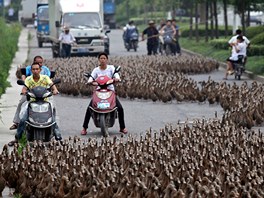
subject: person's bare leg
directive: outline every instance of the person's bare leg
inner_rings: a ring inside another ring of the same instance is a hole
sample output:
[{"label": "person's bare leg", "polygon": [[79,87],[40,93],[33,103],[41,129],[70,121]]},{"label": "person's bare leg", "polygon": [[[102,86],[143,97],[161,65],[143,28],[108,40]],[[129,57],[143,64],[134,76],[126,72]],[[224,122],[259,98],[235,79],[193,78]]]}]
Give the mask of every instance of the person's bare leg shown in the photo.
[{"label": "person's bare leg", "polygon": [[227,61],[227,66],[225,75],[224,79],[227,79],[228,73],[232,68],[232,63],[229,61]]}]

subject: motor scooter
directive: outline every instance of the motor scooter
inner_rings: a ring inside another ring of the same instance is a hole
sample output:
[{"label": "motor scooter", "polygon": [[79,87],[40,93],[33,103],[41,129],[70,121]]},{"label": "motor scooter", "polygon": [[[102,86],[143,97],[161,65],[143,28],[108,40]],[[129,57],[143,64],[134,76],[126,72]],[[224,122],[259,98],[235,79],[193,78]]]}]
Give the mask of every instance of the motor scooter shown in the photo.
[{"label": "motor scooter", "polygon": [[[110,85],[114,83],[113,76],[114,78],[114,74],[119,72],[121,68],[119,65],[118,67],[116,67],[113,75],[112,78],[108,77],[107,75],[101,76],[95,79],[93,79],[95,83],[92,84],[98,87],[94,90],[92,96],[92,104],[89,108],[91,115],[92,118],[96,127],[101,129],[101,132],[105,138],[109,136],[108,128],[113,127],[115,123],[115,119],[117,118],[116,95],[115,91],[113,91],[107,88]],[[84,76],[88,78],[90,77],[94,78],[88,73],[84,73]]]},{"label": "motor scooter", "polygon": [[60,79],[55,79],[52,85],[48,88],[40,86],[35,87],[31,89],[28,88],[25,84],[23,80],[18,80],[16,84],[26,86],[28,90],[26,94],[28,103],[27,104],[28,106],[27,111],[28,115],[28,119],[26,121],[25,120],[26,124],[25,130],[27,139],[29,142],[36,140],[40,140],[44,142],[46,142],[50,141],[53,136],[53,131],[56,123],[55,118],[55,112],[51,101],[48,101],[47,98],[52,96],[53,95],[51,91],[52,86],[56,84],[60,83]]},{"label": "motor scooter", "polygon": [[234,76],[235,74],[235,79],[240,80],[241,80],[241,76],[245,70],[245,57],[242,55],[238,55],[238,61],[235,63],[233,63],[234,71],[235,71]]},{"label": "motor scooter", "polygon": [[166,55],[171,55],[175,52],[172,52],[175,50],[173,50],[175,43],[173,39],[170,35],[167,35],[163,37],[163,43],[164,51]]},{"label": "motor scooter", "polygon": [[129,51],[131,50],[129,49],[134,49],[134,51],[137,51],[138,46],[139,36],[137,32],[133,32],[129,37],[127,43],[126,41],[125,46],[128,52]]}]

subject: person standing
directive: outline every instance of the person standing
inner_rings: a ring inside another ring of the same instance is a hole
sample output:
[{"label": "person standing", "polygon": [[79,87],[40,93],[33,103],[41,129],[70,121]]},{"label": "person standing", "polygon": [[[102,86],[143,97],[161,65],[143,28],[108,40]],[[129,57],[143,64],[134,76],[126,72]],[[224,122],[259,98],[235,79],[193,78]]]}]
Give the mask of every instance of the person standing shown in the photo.
[{"label": "person standing", "polygon": [[70,31],[68,27],[65,27],[64,30],[65,31],[61,33],[59,37],[59,41],[63,42],[62,43],[62,57],[66,58],[70,58],[71,54],[71,49],[72,45],[76,40],[72,34],[71,35]]},{"label": "person standing", "polygon": [[181,54],[181,48],[179,42],[180,33],[180,29],[176,22],[176,19],[173,19],[172,21],[172,25],[173,25],[176,31],[176,33],[174,37],[175,39],[175,52],[179,54],[180,56]]},{"label": "person standing", "polygon": [[144,41],[145,40],[144,35],[147,35],[147,47],[148,55],[156,55],[157,53],[159,38],[158,39],[159,33],[159,32],[156,27],[154,21],[150,20],[149,23],[149,27],[143,30],[142,35],[142,41]]}]

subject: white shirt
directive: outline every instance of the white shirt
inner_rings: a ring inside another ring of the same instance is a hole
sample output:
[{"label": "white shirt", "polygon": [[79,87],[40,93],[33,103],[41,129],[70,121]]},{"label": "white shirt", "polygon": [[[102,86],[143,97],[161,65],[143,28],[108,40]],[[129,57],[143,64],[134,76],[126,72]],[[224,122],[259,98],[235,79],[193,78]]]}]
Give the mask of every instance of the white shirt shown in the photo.
[{"label": "white shirt", "polygon": [[241,42],[243,43],[237,43],[237,45],[236,46],[232,46],[232,54],[230,58],[232,60],[237,61],[238,59],[238,55],[243,55],[245,58],[246,54],[246,50],[247,46],[245,42]]},{"label": "white shirt", "polygon": [[[237,37],[240,35],[236,35],[232,37],[228,42],[229,44],[234,43],[237,41]],[[248,37],[242,36],[244,40],[244,41],[248,47],[249,43],[250,45],[250,41],[246,38]]]},{"label": "white shirt", "polygon": [[74,37],[71,33],[65,34],[66,33],[61,33],[59,37],[59,40],[63,42],[61,43],[70,44],[71,44],[76,41]]},{"label": "white shirt", "polygon": [[[99,66],[93,69],[92,73],[91,74],[92,78],[91,76],[88,80],[88,83],[92,82],[94,78],[95,79],[98,78],[100,76],[104,76],[106,75],[111,78],[113,77],[113,73],[115,78],[120,80],[120,77],[118,73],[116,73],[114,75],[114,70],[115,72],[115,67],[112,65],[107,65],[106,69],[102,70],[101,70]],[[114,91],[114,85],[112,84],[108,86],[108,90],[109,89],[113,91]]]}]

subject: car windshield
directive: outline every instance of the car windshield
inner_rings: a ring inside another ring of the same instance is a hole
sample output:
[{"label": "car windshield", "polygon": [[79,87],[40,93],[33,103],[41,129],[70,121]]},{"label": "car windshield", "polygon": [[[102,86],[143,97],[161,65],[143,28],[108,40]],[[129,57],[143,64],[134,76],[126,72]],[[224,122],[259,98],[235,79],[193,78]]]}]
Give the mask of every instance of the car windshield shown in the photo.
[{"label": "car windshield", "polygon": [[90,28],[101,28],[101,24],[99,14],[97,13],[66,13],[63,18],[63,25],[65,26],[77,28],[85,27]]}]

